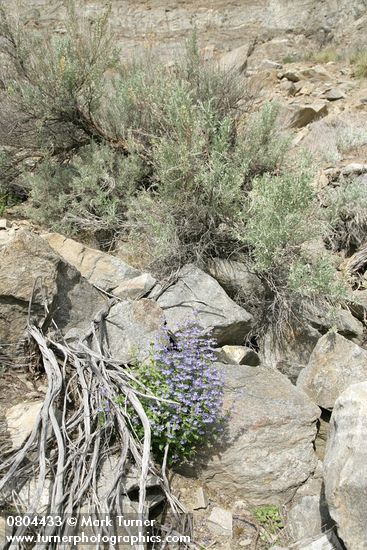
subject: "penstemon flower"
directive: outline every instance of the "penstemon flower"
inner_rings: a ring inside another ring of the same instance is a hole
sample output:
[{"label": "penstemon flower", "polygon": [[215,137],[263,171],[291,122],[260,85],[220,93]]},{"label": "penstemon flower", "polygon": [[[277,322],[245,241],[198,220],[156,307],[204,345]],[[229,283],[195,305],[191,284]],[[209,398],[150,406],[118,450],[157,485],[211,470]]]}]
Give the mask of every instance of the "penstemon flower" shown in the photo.
[{"label": "penstemon flower", "polygon": [[201,331],[194,323],[188,322],[176,332],[175,342],[166,347],[157,342],[153,344],[150,361],[137,367],[140,379],[154,395],[175,402],[171,403],[145,400],[145,409],[151,424],[153,452],[161,456],[168,442],[170,463],[192,458],[199,446],[205,444],[219,432],[218,428],[222,419],[223,383],[222,377],[214,364],[216,343],[214,339],[202,336]]}]

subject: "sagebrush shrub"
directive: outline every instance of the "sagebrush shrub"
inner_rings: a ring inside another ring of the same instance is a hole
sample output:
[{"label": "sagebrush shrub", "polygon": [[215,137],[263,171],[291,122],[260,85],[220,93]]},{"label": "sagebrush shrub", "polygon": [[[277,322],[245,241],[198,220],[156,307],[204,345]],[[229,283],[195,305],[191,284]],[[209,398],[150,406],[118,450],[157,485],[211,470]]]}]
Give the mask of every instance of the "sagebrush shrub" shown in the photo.
[{"label": "sagebrush shrub", "polygon": [[[168,444],[168,458],[171,463],[193,459],[199,446],[207,445],[217,434],[223,419],[222,413],[223,385],[222,377],[215,365],[214,340],[202,337],[201,332],[194,324],[188,323],[176,333],[176,341],[167,347],[158,342],[154,344],[150,360],[135,367],[139,380],[151,394],[161,399],[160,401],[151,398],[144,400],[145,410],[150,421],[152,432],[152,448],[155,455],[161,458]],[[134,422],[138,433],[141,428]]]},{"label": "sagebrush shrub", "polygon": [[309,258],[301,256],[292,262],[290,269],[288,280],[288,286],[291,292],[298,294],[304,298],[309,298],[313,300],[328,300],[331,304],[347,299],[347,289],[346,282],[341,276],[337,277],[335,263],[331,255],[325,251],[325,253],[318,256],[311,261]]},{"label": "sagebrush shrub", "polygon": [[272,173],[280,169],[282,166],[290,144],[289,136],[281,132],[277,122],[279,111],[279,105],[273,102],[266,104],[259,112],[252,114],[243,134],[242,154],[246,160],[248,173],[247,177],[251,179],[255,176],[261,175],[267,173]]},{"label": "sagebrush shrub", "polygon": [[9,44],[7,98],[29,120],[24,136],[30,129],[35,138],[29,154],[38,155],[30,172],[27,164],[20,164],[20,173],[15,172],[16,182],[32,200],[32,211],[38,221],[54,228],[74,233],[78,231],[107,232],[112,242],[122,238],[132,246],[138,255],[140,246],[151,251],[152,267],[165,273],[190,260],[205,263],[207,257],[229,255],[239,247],[231,231],[233,220],[238,218],[254,175],[278,171],[287,150],[287,141],[282,138],[276,123],[277,107],[271,104],[244,123],[240,116],[246,103],[246,91],[243,79],[236,72],[220,70],[214,62],[204,61],[200,54],[196,36],[189,43],[185,55],[169,68],[153,58],[117,63],[106,13],[91,24],[78,19],[70,1],[64,35],[57,36],[30,31],[2,11],[1,32]]},{"label": "sagebrush shrub", "polygon": [[81,230],[93,233],[103,230],[112,233],[122,225],[124,213],[124,206],[140,181],[144,176],[145,168],[140,157],[134,154],[127,156],[115,151],[106,144],[98,144],[93,142],[79,150],[68,163],[60,164],[52,155],[45,159],[34,174],[25,176],[27,180],[26,184],[30,185],[30,195],[32,199],[32,210],[34,218],[52,228],[74,233]]},{"label": "sagebrush shrub", "polygon": [[[244,80],[234,71],[223,71],[213,62],[205,62],[200,53],[197,39],[194,33],[192,40],[188,42],[184,55],[178,59],[173,66],[168,67],[148,53],[147,57],[130,60],[120,65],[116,74],[110,81],[110,85],[107,89],[107,100],[101,105],[99,116],[103,119],[109,134],[117,139],[127,139],[130,148],[133,145],[149,159],[153,141],[163,136],[172,138],[176,141],[183,137],[185,141],[192,136],[191,124],[195,122],[199,112],[203,113],[207,109],[207,116],[213,117],[212,124],[218,124],[223,117],[237,118],[241,112],[240,101],[247,97]],[[201,131],[205,134],[205,126]]]},{"label": "sagebrush shrub", "polygon": [[[329,235],[325,217],[312,188],[312,171],[301,162],[295,162],[290,153],[290,140],[278,126],[278,106],[274,103],[266,104],[256,113],[248,115],[250,101],[243,78],[234,71],[222,71],[215,62],[202,59],[196,36],[189,43],[185,54],[168,67],[152,57],[122,62],[118,59],[108,21],[108,12],[90,22],[78,17],[70,0],[63,35],[46,33],[11,17],[4,8],[0,9],[0,44],[6,58],[0,130],[0,143],[4,148],[0,161],[1,195],[32,199],[29,211],[42,224],[69,233],[93,233],[101,245],[118,245],[130,256],[139,258],[139,267],[153,270],[160,276],[168,276],[185,263],[194,262],[204,267],[212,257],[245,259],[263,281],[268,291],[267,302],[296,300],[327,289],[306,278],[314,276],[303,250],[305,243]],[[11,124],[12,131],[1,132]],[[331,266],[330,277],[337,275]]]},{"label": "sagebrush shrub", "polygon": [[[69,0],[66,2],[67,14],[65,21],[65,32],[58,34],[29,28],[23,18],[14,16],[4,6],[0,6],[0,44],[6,60],[2,77],[6,88],[6,100],[15,107],[20,128],[12,136],[18,136],[20,145],[25,138],[25,143],[35,150],[43,147],[65,153],[72,149],[84,144],[91,139],[102,141],[105,136],[103,129],[94,119],[105,91],[105,72],[115,67],[118,58],[114,46],[114,38],[110,31],[108,22],[109,12],[105,12],[91,23],[77,16],[74,3]],[[30,133],[35,142],[28,144],[26,133]]]},{"label": "sagebrush shrub", "polygon": [[247,206],[234,230],[238,240],[248,245],[253,269],[263,281],[266,289],[263,316],[259,324],[266,326],[268,321],[277,328],[279,335],[292,320],[297,318],[305,300],[318,301],[326,307],[346,298],[346,282],[341,279],[330,253],[323,246],[319,251],[310,245],[328,234],[329,227],[328,222],[320,206],[318,197],[312,185],[314,174],[312,166],[307,158],[301,160],[292,170],[276,175],[266,175],[254,179],[252,189],[248,196]]},{"label": "sagebrush shrub", "polygon": [[339,186],[326,190],[323,194],[323,201],[328,206],[327,211],[327,217],[330,224],[331,231],[328,237],[328,240],[334,250],[338,250],[345,249],[352,253],[366,241],[367,231],[367,201],[366,184],[361,180],[342,180]]},{"label": "sagebrush shrub", "polygon": [[299,166],[297,171],[274,176],[266,175],[260,178],[256,178],[249,196],[249,207],[245,215],[247,219],[244,233],[242,238],[252,246],[255,265],[257,272],[269,270],[285,262],[297,252],[298,248],[302,243],[314,238],[320,234],[322,230],[318,223],[316,197],[311,185],[313,175],[308,167]]},{"label": "sagebrush shrub", "polygon": [[[215,256],[228,256],[241,248],[241,242],[233,235],[232,226],[247,207],[249,190],[256,175],[277,173],[282,165],[288,146],[288,139],[282,136],[276,124],[278,108],[275,104],[269,104],[239,128],[232,117],[219,118],[208,101],[206,106],[201,104],[191,108],[189,121],[185,105],[176,111],[174,133],[154,141],[151,162],[156,184],[148,191],[142,190],[132,198],[127,213],[127,223],[132,243],[141,243],[143,248],[148,241],[154,259],[152,267],[166,271],[190,261],[205,263],[208,258]],[[182,113],[184,120],[180,120],[176,112]],[[145,217],[140,216],[141,211],[145,212]]]}]

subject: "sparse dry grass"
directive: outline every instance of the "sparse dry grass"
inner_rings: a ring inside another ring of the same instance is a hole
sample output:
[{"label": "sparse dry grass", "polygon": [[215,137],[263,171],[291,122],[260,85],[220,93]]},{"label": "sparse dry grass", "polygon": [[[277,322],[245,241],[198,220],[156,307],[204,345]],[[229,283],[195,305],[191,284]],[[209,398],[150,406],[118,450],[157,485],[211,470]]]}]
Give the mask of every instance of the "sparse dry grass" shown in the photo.
[{"label": "sparse dry grass", "polygon": [[353,66],[354,76],[362,79],[367,77],[367,49],[362,49],[357,52],[351,56],[350,61],[351,65]]},{"label": "sparse dry grass", "polygon": [[335,62],[340,60],[342,56],[340,52],[338,51],[336,47],[329,46],[317,51],[308,52],[305,57],[305,60],[314,62],[316,63],[325,64],[329,62]]},{"label": "sparse dry grass", "polygon": [[349,63],[353,68],[353,73],[356,78],[362,79],[367,78],[367,47],[355,44],[345,50],[341,50],[338,45],[328,46],[316,51],[315,50],[306,53],[303,59],[310,62],[324,64],[331,62],[342,62]]}]

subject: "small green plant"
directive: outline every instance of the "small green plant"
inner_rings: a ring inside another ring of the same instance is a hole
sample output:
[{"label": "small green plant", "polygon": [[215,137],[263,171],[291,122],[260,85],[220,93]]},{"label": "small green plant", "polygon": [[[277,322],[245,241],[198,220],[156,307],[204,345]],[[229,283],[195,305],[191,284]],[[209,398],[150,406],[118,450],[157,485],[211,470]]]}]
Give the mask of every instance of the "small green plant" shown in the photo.
[{"label": "small green plant", "polygon": [[253,513],[258,522],[262,525],[263,529],[260,535],[262,539],[266,542],[274,542],[276,537],[279,533],[284,527],[284,525],[282,517],[278,507],[273,505],[263,505],[254,509]]},{"label": "small green plant", "polygon": [[6,209],[16,205],[20,202],[18,198],[13,194],[9,191],[5,193],[0,193],[0,216],[3,215]]},{"label": "small green plant", "polygon": [[354,69],[354,75],[358,78],[362,79],[367,78],[367,49],[362,49],[357,51],[351,56],[350,61]]},{"label": "small green plant", "polygon": [[282,60],[282,64],[287,64],[294,63],[300,60],[300,56],[296,54],[287,54]]},{"label": "small green plant", "polygon": [[0,216],[2,215],[4,211],[7,206],[7,199],[6,195],[0,195]]},{"label": "small green plant", "polygon": [[334,62],[340,60],[341,55],[336,48],[337,47],[327,47],[313,53],[313,61],[316,63],[327,64],[325,63]]}]

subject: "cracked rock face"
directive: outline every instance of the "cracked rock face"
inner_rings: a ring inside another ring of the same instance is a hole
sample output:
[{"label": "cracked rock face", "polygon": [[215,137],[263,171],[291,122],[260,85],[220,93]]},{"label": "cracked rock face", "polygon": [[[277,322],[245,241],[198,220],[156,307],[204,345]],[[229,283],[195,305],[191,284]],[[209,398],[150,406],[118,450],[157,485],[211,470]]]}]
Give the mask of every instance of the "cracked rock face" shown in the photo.
[{"label": "cracked rock face", "polygon": [[111,309],[106,321],[106,327],[109,346],[112,355],[115,359],[124,363],[128,363],[135,360],[143,361],[148,358],[153,343],[159,340],[168,339],[162,330],[165,320],[164,314],[161,308],[154,301],[147,299],[142,299],[138,301],[131,301],[127,300],[114,305]]},{"label": "cracked rock face", "polygon": [[65,261],[72,265],[91,283],[107,291],[112,291],[124,282],[129,281],[141,275],[139,271],[114,256],[86,246],[74,240],[57,233],[50,233],[42,236],[55,252],[61,256]]},{"label": "cracked rock face", "polygon": [[252,316],[243,308],[237,305],[225,292],[215,279],[192,264],[188,264],[182,268],[178,274],[178,281],[170,287],[158,298],[157,302],[164,311],[169,329],[174,332],[188,320],[192,321],[201,328],[204,334],[209,334],[215,338],[220,346],[227,344],[231,345],[242,344],[252,325]]},{"label": "cracked rock face", "polygon": [[366,500],[367,486],[367,473],[366,469],[367,453],[366,441],[367,435],[367,382],[362,382],[350,386],[336,401],[330,424],[330,434],[324,464],[324,471],[325,493],[329,508],[330,514],[337,524],[339,534],[348,549],[367,550],[367,504]]},{"label": "cracked rock face", "polygon": [[[127,0],[111,0],[112,26],[123,55],[128,55],[143,51],[148,46],[156,53],[166,59],[181,53],[185,40],[191,36],[195,27],[198,31],[202,45],[221,52],[234,50],[243,47],[245,41],[251,43],[260,35],[261,39],[257,45],[261,61],[268,59],[278,61],[288,53],[292,52],[298,36],[302,37],[315,36],[320,40],[325,39],[331,31],[337,36],[348,32],[365,13],[367,5],[366,0],[326,0],[322,2],[315,0],[298,0],[294,2],[286,0],[203,0],[199,3],[195,0],[167,2],[163,0],[142,0],[138,2]],[[29,14],[37,26],[44,26],[60,31],[62,27],[63,8],[61,1],[29,0]],[[84,16],[94,17],[103,10],[105,3],[100,0],[84,0],[81,4]],[[247,61],[247,45],[244,56],[240,56],[240,65]]]},{"label": "cracked rock face", "polygon": [[301,373],[297,382],[297,386],[308,394],[310,398],[322,408],[330,410],[333,408],[335,401],[342,392],[352,384],[357,382],[367,380],[367,351],[339,334],[330,332],[321,337],[311,355],[309,363]]},{"label": "cracked rock face", "polygon": [[316,424],[320,411],[302,391],[297,390],[286,377],[273,369],[260,366],[256,367],[233,365],[222,365],[225,382],[225,410],[229,413],[227,429],[224,430],[225,438],[221,447],[215,448],[210,455],[203,454],[198,457],[197,467],[202,469],[200,476],[211,489],[230,498],[244,498],[252,504],[274,503],[282,504],[288,501],[316,468],[317,462],[313,447],[313,442],[316,435]]},{"label": "cracked rock face", "polygon": [[[28,311],[30,311],[29,319],[31,323],[41,324],[45,322],[49,325],[52,318],[62,331],[66,332],[69,327],[83,329],[88,327],[95,314],[102,306],[104,299],[80,274],[76,269],[61,259],[48,245],[42,238],[26,231],[20,231],[3,246],[0,251],[0,327],[1,341],[10,344],[17,344],[22,337],[27,325]],[[46,315],[45,306],[50,313]]]}]

